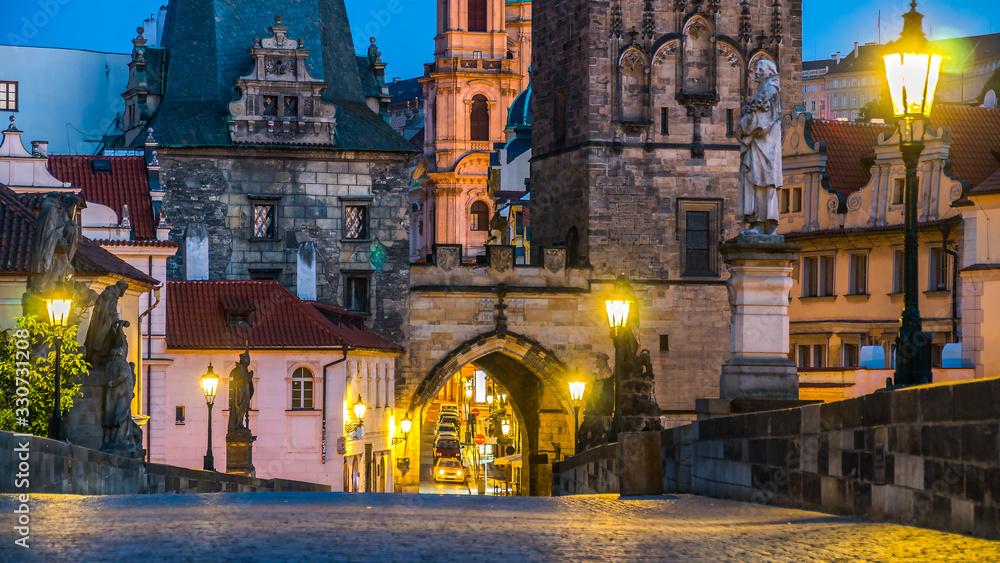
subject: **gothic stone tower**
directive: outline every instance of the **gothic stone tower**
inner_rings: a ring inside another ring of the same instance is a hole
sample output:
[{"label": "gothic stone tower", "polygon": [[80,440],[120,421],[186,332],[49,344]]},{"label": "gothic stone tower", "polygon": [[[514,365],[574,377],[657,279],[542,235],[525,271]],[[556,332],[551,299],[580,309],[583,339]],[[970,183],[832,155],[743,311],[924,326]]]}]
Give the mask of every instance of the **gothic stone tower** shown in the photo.
[{"label": "gothic stone tower", "polygon": [[592,266],[594,282],[610,281],[621,272],[632,277],[642,312],[641,347],[652,351],[658,403],[666,410],[691,410],[697,397],[718,397],[720,366],[727,356],[729,311],[724,270],[716,245],[737,234],[737,187],[739,148],[734,132],[743,103],[754,93],[753,68],[761,57],[775,62],[782,80],[783,110],[789,113],[798,97],[801,71],[801,0],[774,0],[761,3],[735,0],[552,0],[536,8],[533,21],[537,35],[533,73],[534,115],[532,181],[532,237],[536,247],[567,244],[570,259]]},{"label": "gothic stone tower", "polygon": [[493,206],[486,185],[494,143],[505,141],[504,132],[508,109],[518,94],[527,86],[531,52],[531,2],[527,0],[440,0],[438,4],[438,28],[435,40],[435,62],[425,65],[424,83],[426,106],[425,154],[427,173],[420,186],[411,193],[411,210],[418,215],[413,218],[416,256],[426,256],[434,243],[463,244],[467,255],[481,253],[489,235],[488,224]]}]

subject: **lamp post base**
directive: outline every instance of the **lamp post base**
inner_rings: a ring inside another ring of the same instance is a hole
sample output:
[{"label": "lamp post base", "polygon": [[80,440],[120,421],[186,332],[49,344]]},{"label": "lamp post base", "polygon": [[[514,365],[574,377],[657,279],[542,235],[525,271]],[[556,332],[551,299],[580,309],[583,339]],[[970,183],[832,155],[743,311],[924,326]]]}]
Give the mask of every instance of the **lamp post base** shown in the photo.
[{"label": "lamp post base", "polygon": [[893,384],[893,388],[899,388],[932,383],[931,358],[931,337],[918,326],[902,326],[896,340],[896,347],[895,372]]}]

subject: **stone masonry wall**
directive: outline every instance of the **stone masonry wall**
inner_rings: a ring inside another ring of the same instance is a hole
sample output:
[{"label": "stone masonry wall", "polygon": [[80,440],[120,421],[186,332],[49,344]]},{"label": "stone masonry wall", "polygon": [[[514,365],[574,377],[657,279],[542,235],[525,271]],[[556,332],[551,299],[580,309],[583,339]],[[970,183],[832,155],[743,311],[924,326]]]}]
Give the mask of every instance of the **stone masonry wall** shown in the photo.
[{"label": "stone masonry wall", "polygon": [[[606,452],[600,460],[585,458],[587,451],[554,467],[554,495],[586,491],[573,483],[579,480],[574,472],[583,462],[599,463],[610,455],[620,457],[620,467],[633,468],[632,473],[661,469],[662,483],[638,480],[647,488],[631,489],[631,495],[688,492],[709,496],[798,507],[893,520],[936,529],[997,539],[1000,533],[1000,377],[952,384],[937,384],[792,409],[712,418],[659,433],[660,451],[638,448],[623,452]],[[643,442],[654,433],[622,435]]]},{"label": "stone masonry wall", "polygon": [[[188,223],[205,223],[209,234],[209,274],[211,279],[249,279],[252,269],[281,269],[277,279],[293,291],[296,287],[296,254],[301,242],[313,241],[317,251],[317,296],[322,303],[344,305],[344,273],[349,271],[370,276],[371,328],[396,342],[404,341],[408,272],[409,238],[406,201],[407,182],[406,155],[336,151],[270,151],[259,149],[204,150],[162,148],[159,153],[161,180],[166,192],[164,207],[171,228],[170,239],[181,245],[181,250],[167,262],[169,279],[184,279],[184,233]],[[253,240],[253,195],[278,196],[276,236],[274,240]],[[345,240],[344,206],[355,203],[368,205],[369,238],[361,241]],[[385,253],[385,264],[378,270],[372,262],[372,251],[377,242]]]},{"label": "stone masonry wall", "polygon": [[281,491],[329,492],[331,486],[280,479],[261,479],[152,463],[126,458],[57,441],[34,436],[26,437],[0,431],[0,474],[11,477],[0,482],[0,494],[74,494],[93,495]]}]

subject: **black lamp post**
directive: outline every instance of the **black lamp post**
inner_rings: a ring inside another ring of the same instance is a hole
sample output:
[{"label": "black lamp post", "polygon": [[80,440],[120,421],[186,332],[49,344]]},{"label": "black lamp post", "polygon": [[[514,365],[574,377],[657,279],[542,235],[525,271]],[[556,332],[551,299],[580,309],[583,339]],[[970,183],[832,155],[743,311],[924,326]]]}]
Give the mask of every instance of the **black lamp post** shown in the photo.
[{"label": "black lamp post", "polygon": [[606,307],[612,339],[615,347],[614,386],[614,412],[609,439],[613,442],[617,440],[618,435],[621,430],[621,409],[620,392],[622,376],[622,372],[627,361],[631,365],[631,360],[623,357],[622,350],[628,332],[627,323],[630,309],[634,300],[630,284],[627,277],[622,273],[615,282],[615,292],[611,299],[606,300]]},{"label": "black lamp post", "polygon": [[201,385],[204,392],[208,409],[208,424],[207,447],[207,452],[204,458],[204,469],[210,471],[215,471],[212,444],[212,409],[218,386],[219,379],[210,362],[206,373],[200,379]]},{"label": "black lamp post", "polygon": [[885,46],[882,52],[887,80],[892,100],[894,115],[899,119],[901,139],[900,148],[905,167],[903,284],[904,304],[900,328],[896,341],[896,352],[894,388],[931,383],[930,348],[930,337],[922,331],[918,297],[918,222],[917,199],[917,167],[924,145],[921,137],[917,139],[914,129],[914,119],[929,117],[943,57],[932,50],[922,31],[922,15],[915,11],[916,2],[912,1],[910,12],[903,15],[904,26],[900,39]]},{"label": "black lamp post", "polygon": [[63,343],[63,330],[66,325],[72,301],[63,297],[59,296],[47,300],[47,306],[50,326],[54,329],[56,353],[55,358],[55,370],[54,403],[53,412],[50,418],[48,437],[55,440],[66,441],[65,430],[62,419],[61,396],[61,350]]}]

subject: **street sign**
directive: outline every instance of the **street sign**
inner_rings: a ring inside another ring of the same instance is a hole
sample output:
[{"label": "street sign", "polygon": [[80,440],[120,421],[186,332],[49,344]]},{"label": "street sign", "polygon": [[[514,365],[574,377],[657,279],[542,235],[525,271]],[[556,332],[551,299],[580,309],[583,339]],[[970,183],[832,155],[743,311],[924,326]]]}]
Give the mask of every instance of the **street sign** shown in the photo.
[{"label": "street sign", "polygon": [[478,417],[479,413],[480,412],[478,408],[473,408],[471,411],[472,415],[473,415]]},{"label": "street sign", "polygon": [[485,442],[485,436],[482,434],[477,434],[474,439],[474,440],[477,445],[483,445]]}]

